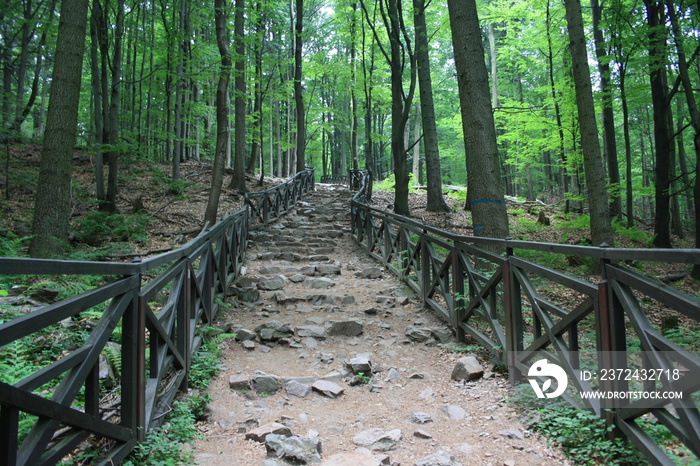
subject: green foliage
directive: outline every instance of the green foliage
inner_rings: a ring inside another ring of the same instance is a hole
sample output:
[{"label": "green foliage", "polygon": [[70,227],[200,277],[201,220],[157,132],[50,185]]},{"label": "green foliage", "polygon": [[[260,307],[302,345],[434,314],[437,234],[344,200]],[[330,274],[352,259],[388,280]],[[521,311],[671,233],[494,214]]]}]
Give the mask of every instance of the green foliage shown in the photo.
[{"label": "green foliage", "polygon": [[152,466],[166,466],[193,463],[193,452],[182,452],[182,444],[201,436],[195,424],[196,417],[188,401],[174,401],[172,411],[168,416],[168,420],[163,426],[149,431],[146,436],[146,441],[138,444],[130,456],[123,464],[129,466],[147,465]]},{"label": "green foliage", "polygon": [[632,227],[627,228],[618,221],[613,221],[612,224],[613,232],[621,236],[628,238],[633,241],[640,243],[645,246],[651,246],[654,237],[649,235],[645,232]]},{"label": "green foliage", "polygon": [[94,246],[105,242],[113,242],[118,241],[125,242],[129,241],[142,243],[147,240],[147,227],[151,218],[143,214],[128,215],[124,214],[107,212],[94,212],[78,220],[78,231],[76,235],[76,239],[81,242]]},{"label": "green foliage", "polygon": [[571,220],[566,221],[561,224],[562,228],[581,229],[590,230],[590,216],[583,214],[585,215],[572,216]]},{"label": "green foliage", "polygon": [[540,420],[531,426],[531,430],[540,432],[552,441],[559,443],[574,464],[587,465],[612,464],[644,465],[648,463],[632,443],[624,439],[617,438],[613,440],[608,439],[606,435],[608,431],[604,420],[589,411],[575,408],[564,401],[543,400],[536,398],[531,388],[527,383],[516,388],[516,394],[509,400],[521,407],[529,410],[533,408],[538,412]]},{"label": "green foliage", "polygon": [[360,383],[361,384],[368,384],[371,380],[371,374],[368,375],[363,372],[358,372],[360,373],[356,374],[357,379]]},{"label": "green foliage", "polygon": [[190,370],[189,381],[191,387],[199,389],[206,389],[212,378],[216,376],[219,372],[219,360],[221,353],[219,346],[225,339],[234,338],[236,334],[224,333],[220,333],[212,335],[213,332],[222,332],[215,327],[208,327],[202,331],[209,334],[195,354],[193,358]]},{"label": "green foliage", "polygon": [[28,242],[31,236],[19,237],[12,231],[7,231],[0,234],[0,257],[18,257],[23,256]]},{"label": "green foliage", "polygon": [[[374,182],[373,189],[381,191],[390,192],[394,192],[396,183],[395,179],[395,175],[393,173],[383,180]],[[414,181],[414,174],[409,172],[408,192],[413,193],[417,192]]]}]

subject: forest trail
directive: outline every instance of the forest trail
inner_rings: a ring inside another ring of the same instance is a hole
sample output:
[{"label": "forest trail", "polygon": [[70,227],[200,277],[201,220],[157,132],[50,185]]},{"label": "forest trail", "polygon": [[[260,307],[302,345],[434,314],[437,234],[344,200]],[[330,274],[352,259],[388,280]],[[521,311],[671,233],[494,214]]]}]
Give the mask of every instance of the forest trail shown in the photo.
[{"label": "forest trail", "polygon": [[264,229],[251,229],[246,272],[237,282],[234,292],[239,298],[235,310],[222,314],[218,326],[230,325],[238,337],[223,341],[222,372],[211,382],[207,419],[201,428],[206,437],[192,445],[198,465],[289,465],[274,456],[279,455],[327,465],[521,465],[568,464],[562,452],[547,445],[544,438],[529,432],[506,401],[509,386],[506,377],[494,371],[488,360],[479,361],[485,370],[482,378],[468,382],[451,380],[451,374],[461,354],[450,353],[436,343],[453,341],[452,333],[444,323],[422,307],[419,300],[389,272],[383,269],[351,239],[348,217],[351,192],[340,186],[317,185],[316,190],[278,221]]}]

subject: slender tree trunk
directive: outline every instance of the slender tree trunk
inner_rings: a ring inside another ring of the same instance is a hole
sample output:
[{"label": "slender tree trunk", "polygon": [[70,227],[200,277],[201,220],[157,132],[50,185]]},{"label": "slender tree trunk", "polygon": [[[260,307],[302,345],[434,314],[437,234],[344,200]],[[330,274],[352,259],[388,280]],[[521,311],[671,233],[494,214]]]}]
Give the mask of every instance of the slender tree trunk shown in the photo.
[{"label": "slender tree trunk", "polygon": [[303,61],[302,48],[303,16],[304,0],[296,0],[295,44],[294,65],[294,94],[296,113],[296,172],[299,173],[305,169],[305,152],[306,136],[305,115],[302,84],[302,65]]},{"label": "slender tree trunk", "polygon": [[458,82],[468,177],[468,190],[475,235],[496,238],[506,238],[509,234],[508,220],[504,196],[504,190],[497,149],[495,127],[491,105],[489,86],[477,9],[475,0],[448,0],[448,5]]},{"label": "slender tree trunk", "polygon": [[104,120],[102,86],[101,75],[99,42],[100,38],[99,28],[101,27],[102,14],[101,1],[95,0],[93,3],[90,24],[91,43],[92,99],[94,108],[95,142],[96,143],[95,154],[96,197],[99,204],[103,203],[106,198],[104,183],[103,151],[104,137]]},{"label": "slender tree trunk", "polygon": [[654,230],[656,235],[653,242],[654,246],[662,248],[672,248],[670,236],[670,195],[669,191],[670,169],[671,131],[668,125],[670,111],[665,66],[667,57],[666,50],[666,33],[661,31],[665,22],[663,3],[656,0],[645,0],[649,25],[649,61],[654,124],[654,138],[656,153],[655,188],[655,213]]},{"label": "slender tree trunk", "polygon": [[32,228],[32,239],[30,243],[29,252],[32,257],[46,257],[60,255],[66,246],[70,214],[72,166],[72,157],[76,138],[82,67],[87,25],[88,0],[62,0],[58,32],[46,130],[42,152]]},{"label": "slender tree trunk", "polygon": [[605,48],[605,41],[600,24],[602,9],[598,0],[591,0],[594,42],[599,71],[603,105],[602,114],[604,149],[604,156],[607,162],[610,189],[611,195],[610,214],[612,218],[619,218],[622,213],[621,191],[615,128],[612,104],[613,100],[613,89],[609,79],[611,75],[608,54]]},{"label": "slender tree trunk", "polygon": [[576,95],[577,113],[579,122],[587,191],[590,209],[592,242],[597,246],[605,243],[612,246],[614,242],[610,220],[610,215],[603,162],[601,157],[592,91],[580,2],[579,0],[565,0],[566,15]]},{"label": "slender tree trunk", "polygon": [[413,0],[416,43],[416,54],[421,113],[425,152],[427,192],[427,210],[434,212],[444,212],[449,210],[442,194],[442,184],[439,149],[431,79],[428,37],[425,15],[425,0]]},{"label": "slender tree trunk", "polygon": [[212,183],[204,218],[205,225],[213,226],[216,222],[219,202],[223,180],[224,168],[226,157],[226,148],[230,138],[228,117],[229,113],[228,94],[228,87],[231,73],[232,61],[228,46],[227,22],[228,12],[226,6],[227,0],[215,0],[215,19],[217,44],[221,59],[220,72],[216,95],[216,110],[217,134],[214,164],[212,175]]},{"label": "slender tree trunk", "polygon": [[229,188],[244,192],[248,192],[245,182],[246,133],[246,92],[245,69],[245,42],[244,19],[245,7],[244,0],[235,0],[235,6],[234,25],[235,47],[236,51],[234,80],[235,94],[234,100],[235,110],[235,130],[234,163],[232,179]]},{"label": "slender tree trunk", "polygon": [[118,147],[119,140],[119,121],[120,99],[122,64],[122,47],[124,12],[124,0],[117,0],[117,17],[115,26],[114,41],[114,50],[112,60],[112,74],[111,91],[109,113],[106,142],[110,145],[110,149],[107,154],[109,171],[107,182],[107,190],[105,203],[101,207],[105,210],[113,212],[117,210],[116,204],[117,198],[118,168],[119,156],[121,151]]},{"label": "slender tree trunk", "polygon": [[554,76],[554,54],[552,45],[551,30],[552,24],[550,12],[550,2],[548,1],[546,10],[547,32],[548,56],[547,54],[548,64],[548,75],[552,99],[554,106],[559,144],[558,148],[559,156],[561,160],[561,178],[563,193],[565,199],[564,212],[569,214],[570,208],[570,200],[568,199],[569,187],[569,182],[568,163],[565,148],[565,138],[561,111],[559,103],[559,98],[557,94]]}]

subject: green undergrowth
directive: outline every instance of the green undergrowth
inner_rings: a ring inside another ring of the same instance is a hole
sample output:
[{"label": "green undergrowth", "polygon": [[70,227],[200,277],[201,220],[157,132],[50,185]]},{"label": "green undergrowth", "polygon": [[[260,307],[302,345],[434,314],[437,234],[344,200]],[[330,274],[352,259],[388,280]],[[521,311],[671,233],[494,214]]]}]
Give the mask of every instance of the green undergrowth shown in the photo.
[{"label": "green undergrowth", "polygon": [[[575,465],[620,465],[641,466],[650,463],[630,440],[620,437],[610,438],[609,434],[613,429],[606,427],[605,420],[590,411],[577,408],[562,400],[538,399],[534,394],[529,384],[522,384],[515,388],[509,399],[509,403],[525,414],[520,419],[530,420],[529,430],[540,433],[553,443],[558,444]],[[680,465],[692,464],[694,455],[678,443],[678,439],[664,426],[651,417],[647,416],[637,420],[638,426],[655,442],[667,451],[673,459],[674,463]]]},{"label": "green undergrowth", "polygon": [[236,335],[221,333],[220,329],[209,327],[202,331],[205,335],[203,343],[193,357],[190,373],[189,384],[191,389],[189,393],[173,403],[172,410],[167,416],[163,425],[148,432],[145,441],[139,444],[132,453],[122,464],[126,466],[166,466],[184,464],[193,464],[194,460],[192,451],[183,451],[181,445],[203,437],[197,427],[197,422],[211,398],[206,391],[211,381],[219,372],[219,360],[221,353],[219,346],[224,339],[231,338]]}]

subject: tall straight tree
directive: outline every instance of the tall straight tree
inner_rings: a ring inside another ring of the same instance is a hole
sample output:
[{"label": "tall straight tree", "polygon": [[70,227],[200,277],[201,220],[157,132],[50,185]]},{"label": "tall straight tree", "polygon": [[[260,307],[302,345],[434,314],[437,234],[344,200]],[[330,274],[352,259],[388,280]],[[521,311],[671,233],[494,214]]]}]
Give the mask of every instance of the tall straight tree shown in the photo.
[{"label": "tall straight tree", "polygon": [[496,140],[496,133],[490,97],[488,76],[487,72],[476,4],[476,0],[448,0],[448,6],[457,75],[466,157],[469,196],[475,235],[496,238],[504,238],[508,236],[509,228]]},{"label": "tall straight tree", "polygon": [[663,1],[645,0],[648,24],[648,44],[650,81],[653,112],[654,140],[656,153],[655,176],[655,207],[654,230],[656,235],[653,241],[654,247],[671,248],[670,227],[670,183],[672,140],[671,136],[672,132],[670,112],[671,110],[666,71],[667,52],[666,47],[666,32],[665,28],[666,18]]},{"label": "tall straight tree", "polygon": [[581,145],[583,154],[587,192],[590,211],[590,225],[593,244],[597,246],[603,244],[613,245],[613,238],[604,169],[600,150],[588,60],[582,17],[580,0],[564,0],[569,36],[569,45],[571,56],[576,97],[577,113],[580,127]]},{"label": "tall straight tree", "polygon": [[72,156],[76,138],[82,67],[87,25],[88,0],[63,0],[61,10],[45,135],[41,158],[37,191],[29,252],[32,257],[47,257],[62,254],[67,238],[70,211],[70,192],[72,173]]},{"label": "tall straight tree", "polygon": [[423,130],[425,152],[427,181],[427,211],[444,212],[450,211],[442,195],[442,184],[436,122],[430,68],[428,38],[425,14],[426,4],[425,0],[413,0],[414,14],[414,23],[416,39],[416,56],[418,72],[419,93],[421,110],[421,118]]},{"label": "tall straight tree", "polygon": [[302,52],[303,42],[302,38],[303,26],[303,16],[304,0],[296,0],[295,4],[296,16],[294,34],[295,39],[294,68],[294,96],[296,112],[296,172],[300,172],[304,170],[305,166],[305,154],[306,136],[305,117],[302,82],[302,70],[303,56]]},{"label": "tall straight tree", "polygon": [[[392,104],[391,109],[392,122],[391,137],[391,152],[394,165],[395,187],[394,212],[400,215],[409,215],[408,194],[409,171],[408,167],[406,145],[404,138],[406,126],[409,120],[416,83],[416,57],[405,24],[400,0],[378,0],[380,15],[389,40],[389,52],[380,40],[375,26],[369,15],[365,2],[361,1],[366,20],[372,31],[378,46],[390,67],[391,95]],[[407,91],[404,87],[404,75],[406,71],[411,75]]]},{"label": "tall straight tree", "polygon": [[607,162],[608,172],[612,202],[611,206],[611,217],[621,217],[622,209],[620,175],[615,134],[614,114],[612,105],[613,101],[611,79],[611,72],[602,29],[600,24],[602,16],[602,8],[599,0],[591,0],[591,5],[593,24],[593,31],[598,68],[600,75],[600,84],[602,95],[602,115],[604,146],[604,155]]},{"label": "tall straight tree", "polygon": [[215,22],[217,43],[221,59],[220,71],[216,94],[216,111],[217,133],[214,163],[212,175],[212,184],[204,217],[205,225],[212,225],[216,223],[219,201],[223,180],[223,175],[228,143],[230,138],[228,116],[229,112],[228,97],[228,89],[232,65],[231,57],[228,45],[227,16],[226,0],[215,0]]},{"label": "tall straight tree", "polygon": [[235,137],[233,174],[229,188],[237,190],[240,192],[246,192],[245,177],[246,139],[246,107],[245,48],[244,13],[245,4],[244,0],[235,0],[234,28],[235,56],[235,68],[234,79],[235,95],[234,99],[235,119],[234,133]]}]

